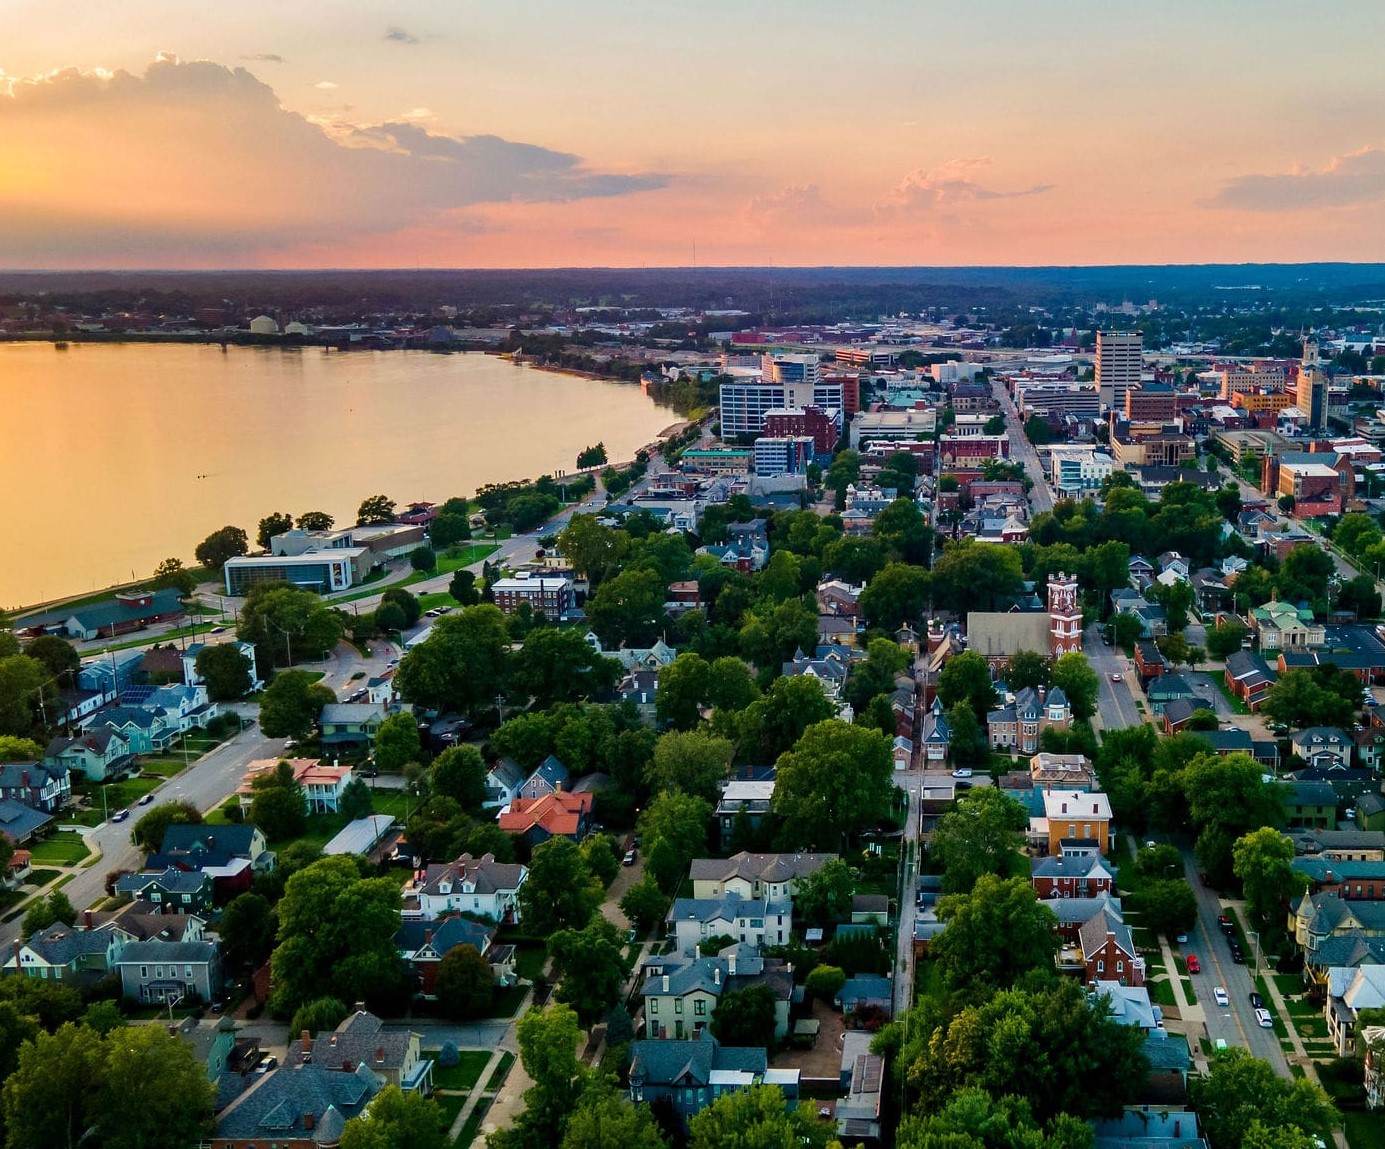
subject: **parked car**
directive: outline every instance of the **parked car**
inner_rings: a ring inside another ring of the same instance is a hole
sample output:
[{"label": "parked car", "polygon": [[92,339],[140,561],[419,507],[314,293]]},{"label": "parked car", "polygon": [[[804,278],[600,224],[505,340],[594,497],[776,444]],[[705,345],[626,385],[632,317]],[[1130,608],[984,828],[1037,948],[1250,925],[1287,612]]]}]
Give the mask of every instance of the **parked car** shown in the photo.
[{"label": "parked car", "polygon": [[1225,933],[1229,934],[1234,932],[1234,924],[1227,915],[1223,914],[1218,916],[1217,921],[1218,927]]},{"label": "parked car", "polygon": [[953,778],[969,778],[973,776],[973,772],[972,768],[964,767],[958,767],[952,771]]},{"label": "parked car", "polygon": [[1190,952],[1186,958],[1186,965],[1187,969],[1190,974],[1196,974],[1200,973],[1200,962],[1196,954]]},{"label": "parked car", "polygon": [[1263,1008],[1255,1009],[1255,1017],[1258,1025],[1263,1028],[1273,1028],[1273,1020],[1272,1016],[1268,1010]]},{"label": "parked car", "polygon": [[130,812],[128,809],[121,809],[111,816],[112,823],[121,822],[129,818]]},{"label": "parked car", "polygon": [[1256,991],[1250,991],[1249,996],[1249,1001],[1253,1008],[1258,1010],[1262,1008],[1264,1003],[1261,995]]},{"label": "parked car", "polygon": [[1225,988],[1221,986],[1214,987],[1214,998],[1217,1005],[1221,1007],[1225,1007],[1229,1006],[1229,997]]},{"label": "parked car", "polygon": [[267,1054],[256,1064],[254,1072],[257,1074],[264,1074],[275,1068],[278,1064],[277,1057],[271,1054]]},{"label": "parked car", "polygon": [[153,793],[152,792],[142,795],[137,801],[137,805],[143,806],[149,804],[153,801],[154,797]]},{"label": "parked car", "polygon": [[632,849],[623,854],[622,865],[627,867],[635,865],[636,855],[636,851]]}]

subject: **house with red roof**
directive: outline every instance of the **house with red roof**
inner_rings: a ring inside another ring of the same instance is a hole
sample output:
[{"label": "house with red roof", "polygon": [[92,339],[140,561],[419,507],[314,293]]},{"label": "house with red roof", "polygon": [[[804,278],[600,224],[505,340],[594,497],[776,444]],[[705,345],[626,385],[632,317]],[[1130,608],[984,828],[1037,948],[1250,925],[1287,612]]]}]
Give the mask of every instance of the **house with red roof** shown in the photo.
[{"label": "house with red roof", "polygon": [[589,792],[580,794],[560,790],[532,799],[520,797],[514,800],[507,811],[499,816],[498,825],[505,832],[524,836],[533,847],[553,837],[563,836],[579,842],[586,836],[591,817],[594,795]]}]

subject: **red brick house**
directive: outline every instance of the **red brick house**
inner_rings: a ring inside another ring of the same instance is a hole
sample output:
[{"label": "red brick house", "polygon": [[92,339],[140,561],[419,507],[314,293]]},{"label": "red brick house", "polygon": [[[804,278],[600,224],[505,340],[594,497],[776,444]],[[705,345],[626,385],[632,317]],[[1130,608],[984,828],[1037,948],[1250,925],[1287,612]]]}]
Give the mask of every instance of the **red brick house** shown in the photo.
[{"label": "red brick house", "polygon": [[1103,911],[1087,922],[1078,933],[1085,975],[1084,980],[1089,983],[1099,980],[1116,981],[1123,985],[1138,987],[1145,985],[1145,963],[1137,954],[1130,928]]},{"label": "red brick house", "polygon": [[1114,872],[1099,854],[1084,855],[1055,855],[1031,858],[1031,883],[1039,899],[1090,897],[1112,893],[1115,879]]}]

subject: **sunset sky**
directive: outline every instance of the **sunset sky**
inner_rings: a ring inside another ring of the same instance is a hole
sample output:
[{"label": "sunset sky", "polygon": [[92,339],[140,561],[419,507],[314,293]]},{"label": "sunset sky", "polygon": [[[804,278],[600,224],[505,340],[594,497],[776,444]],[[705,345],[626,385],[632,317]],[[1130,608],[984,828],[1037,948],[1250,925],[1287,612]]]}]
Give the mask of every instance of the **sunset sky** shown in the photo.
[{"label": "sunset sky", "polygon": [[848,264],[1078,264],[1385,259],[1385,3],[1260,0],[968,0],[393,0],[245,0],[230,6],[199,0],[3,0],[0,24],[0,267],[465,267],[635,265],[783,265]]}]

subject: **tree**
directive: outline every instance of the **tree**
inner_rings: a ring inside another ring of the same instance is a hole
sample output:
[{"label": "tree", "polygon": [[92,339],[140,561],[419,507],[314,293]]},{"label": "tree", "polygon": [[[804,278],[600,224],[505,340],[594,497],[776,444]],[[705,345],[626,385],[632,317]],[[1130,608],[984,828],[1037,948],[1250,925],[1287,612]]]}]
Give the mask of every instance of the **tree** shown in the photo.
[{"label": "tree", "polygon": [[805,922],[822,927],[850,920],[852,901],[856,888],[856,872],[841,858],[831,858],[812,873],[798,880],[794,896],[796,915]]},{"label": "tree", "polygon": [[709,692],[710,665],[697,653],[683,653],[658,671],[658,688],[656,696],[656,716],[661,724],[670,725],[678,730],[690,730],[700,721],[700,709]]},{"label": "tree", "polygon": [[409,558],[412,569],[421,573],[430,573],[435,571],[437,566],[437,555],[433,548],[427,545],[421,545],[410,552]]},{"label": "tree", "polygon": [[227,701],[241,698],[250,691],[253,680],[252,673],[254,668],[250,658],[234,643],[221,643],[205,647],[197,653],[195,664],[197,675],[205,680],[209,699],[213,701]]},{"label": "tree", "polygon": [[829,1006],[840,992],[845,982],[845,973],[840,967],[823,964],[815,967],[807,976],[804,984],[807,991]]},{"label": "tree", "polygon": [[623,672],[619,661],[598,654],[579,631],[542,627],[529,633],[521,649],[513,658],[511,680],[516,693],[533,696],[535,707],[544,708],[559,702],[604,695],[616,685]]},{"label": "tree", "polygon": [[242,610],[238,635],[241,640],[253,643],[257,649],[257,663],[262,669],[276,664],[290,665],[295,658],[322,657],[340,641],[345,626],[340,612],[326,608],[314,593],[281,582],[259,584],[250,590]]},{"label": "tree", "polygon": [[447,748],[433,760],[429,773],[429,789],[431,793],[453,799],[463,810],[480,811],[486,797],[487,767],[481,753],[475,746],[463,744]]},{"label": "tree", "polygon": [[1186,638],[1180,633],[1176,632],[1156,639],[1156,646],[1172,666],[1189,663],[1190,659],[1190,646]]},{"label": "tree", "polygon": [[1332,674],[1335,667],[1322,666],[1290,670],[1279,677],[1266,696],[1261,709],[1271,721],[1296,729],[1317,725],[1336,726],[1349,726],[1359,705],[1360,687],[1357,681],[1348,695],[1345,681]]},{"label": "tree", "polygon": [[81,665],[81,659],[75,648],[64,639],[56,635],[44,635],[33,640],[25,647],[24,654],[42,664],[48,677],[57,681],[68,687],[75,685],[75,676]]},{"label": "tree", "polygon": [[703,854],[706,848],[707,829],[714,809],[709,802],[694,795],[669,790],[659,793],[640,817],[639,828],[647,854],[646,869],[666,892],[672,893],[686,873],[690,860]]},{"label": "tree", "polygon": [[252,783],[252,797],[249,809],[249,819],[261,829],[270,842],[282,842],[301,836],[306,829],[307,822],[304,792],[289,763],[281,760],[274,769],[254,779]]},{"label": "tree", "polygon": [[566,528],[557,537],[557,548],[572,564],[575,573],[586,576],[594,588],[617,571],[630,545],[630,538],[625,532],[600,523],[593,514],[574,514]]},{"label": "tree", "polygon": [[319,716],[320,707],[310,690],[315,683],[313,675],[306,671],[289,669],[277,673],[266,690],[261,703],[260,722],[263,733],[270,738],[304,738],[310,733]]},{"label": "tree", "polygon": [[817,641],[818,618],[815,610],[811,609],[799,598],[779,603],[761,614],[762,607],[748,617],[740,632],[741,654],[761,671],[775,672],[798,651],[814,649]]},{"label": "tree", "polygon": [[428,537],[433,546],[444,550],[462,542],[470,540],[472,536],[470,521],[466,515],[440,514],[429,525]]},{"label": "tree", "polygon": [[107,1000],[95,1001],[84,1011],[79,1023],[92,1029],[104,1037],[114,1030],[128,1024],[117,1002]]},{"label": "tree", "polygon": [[162,560],[156,568],[150,581],[151,587],[156,590],[167,589],[176,589],[184,599],[192,594],[197,585],[196,576],[185,568],[182,560],[170,557]]},{"label": "tree", "polygon": [[1067,697],[1075,719],[1089,719],[1095,714],[1099,688],[1099,680],[1085,656],[1079,652],[1069,652],[1056,659],[1053,671],[1053,687],[1062,689]]},{"label": "tree", "polygon": [[1052,432],[1046,420],[1042,416],[1035,414],[1026,419],[1023,425],[1024,435],[1035,447],[1046,445],[1052,441]]},{"label": "tree", "polygon": [[1149,596],[1165,609],[1168,629],[1172,633],[1181,633],[1186,627],[1188,620],[1188,611],[1192,608],[1195,596],[1191,584],[1181,580],[1176,580],[1168,584],[1154,583],[1149,590]]},{"label": "tree", "polygon": [[1090,1149],[1093,1139],[1091,1128],[1079,1119],[1069,1114],[1058,1114],[1042,1127],[1034,1118],[1026,1100],[1011,1094],[993,1096],[982,1088],[962,1088],[951,1095],[943,1109],[925,1116],[904,1117],[896,1135],[896,1149],[929,1149],[943,1145],[956,1149],[983,1149],[992,1145],[1007,1149]]},{"label": "tree", "polygon": [[1209,655],[1215,658],[1222,659],[1241,649],[1248,632],[1246,625],[1233,621],[1227,621],[1218,624],[1206,632],[1206,648]]},{"label": "tree", "polygon": [[850,836],[872,826],[888,814],[893,791],[893,764],[889,740],[879,732],[830,719],[809,727],[791,750],[780,757],[777,764],[777,782],[772,801],[773,812],[782,819],[785,839],[799,846],[838,847]]},{"label": "tree", "polygon": [[968,538],[948,544],[933,567],[933,598],[937,603],[960,614],[977,609],[996,610],[1019,595],[1023,588],[1023,570],[1018,548],[982,543]]},{"label": "tree", "polygon": [[1032,970],[1050,970],[1058,945],[1053,912],[1039,902],[1029,881],[1020,878],[1004,879],[993,874],[981,874],[969,893],[948,894],[938,902],[938,917],[947,927],[934,941],[931,952],[946,983],[951,989],[979,993],[1012,985]]},{"label": "tree", "polygon": [[1196,895],[1186,880],[1160,878],[1148,883],[1132,896],[1132,904],[1140,913],[1144,923],[1154,930],[1172,938],[1190,929],[1196,923],[1197,907]]},{"label": "tree", "polygon": [[894,690],[896,678],[909,663],[909,654],[893,640],[886,638],[877,638],[870,641],[866,660],[854,664],[844,692],[845,697],[857,709],[863,709],[873,697],[882,694],[889,694]]},{"label": "tree", "polygon": [[588,600],[586,607],[589,622],[605,648],[614,649],[624,644],[638,647],[647,646],[657,638],[664,619],[665,584],[655,570],[625,570],[602,583]]},{"label": "tree", "polygon": [[810,1107],[788,1108],[783,1092],[777,1086],[760,1085],[724,1094],[694,1115],[689,1123],[690,1135],[688,1149],[822,1149],[828,1139],[826,1126],[813,1121],[809,1114]]},{"label": "tree", "polygon": [[885,558],[880,544],[873,539],[856,536],[844,535],[829,544],[823,551],[822,558],[824,568],[849,583],[859,585],[868,584],[885,566]]},{"label": "tree", "polygon": [[1228,880],[1233,874],[1232,846],[1236,839],[1254,829],[1283,824],[1283,785],[1265,782],[1261,766],[1247,754],[1237,753],[1222,757],[1208,752],[1194,757],[1183,770],[1180,779],[1192,823],[1199,830],[1195,851],[1202,868],[1220,882]]},{"label": "tree", "polygon": [[326,531],[331,529],[335,521],[333,516],[323,511],[308,511],[298,516],[296,525],[299,529],[307,531]]},{"label": "tree", "polygon": [[396,506],[395,502],[384,495],[378,494],[364,499],[358,508],[356,526],[375,524],[391,523],[395,520]]},{"label": "tree", "polygon": [[931,852],[943,863],[943,888],[950,893],[964,893],[971,890],[983,875],[1005,874],[1024,840],[1024,832],[1028,825],[1028,813],[1020,803],[990,786],[964,792],[954,808],[939,819],[931,844]]},{"label": "tree", "polygon": [[443,1113],[437,1102],[417,1091],[404,1092],[398,1085],[387,1085],[360,1115],[348,1121],[342,1130],[339,1144],[342,1149],[443,1149],[449,1142],[442,1125]]},{"label": "tree", "polygon": [[187,801],[161,802],[139,818],[132,827],[131,838],[135,845],[146,853],[156,853],[160,851],[167,829],[173,825],[197,825],[203,823],[203,816],[196,806]]},{"label": "tree", "polygon": [[720,785],[728,777],[734,747],[730,741],[703,730],[683,731],[673,730],[661,736],[655,744],[653,757],[647,770],[647,778],[652,791],[676,790],[712,801],[716,799]]},{"label": "tree", "polygon": [[13,1149],[50,1149],[55,1146],[77,1146],[92,1122],[105,1054],[104,1041],[94,1030],[66,1023],[55,1033],[40,1032],[17,1049],[17,1068],[3,1085],[3,1109],[8,1138],[6,1144]]},{"label": "tree", "polygon": [[877,515],[872,528],[875,537],[895,561],[927,566],[931,560],[934,543],[934,533],[927,525],[919,508],[910,497],[899,497]]},{"label": "tree", "polygon": [[774,992],[767,984],[757,983],[741,989],[724,991],[713,1013],[710,1026],[712,1033],[723,1045],[735,1047],[760,1047],[773,1054],[776,1039],[775,1000]]},{"label": "tree", "polygon": [[862,612],[876,627],[893,632],[906,622],[914,622],[920,619],[927,601],[930,583],[928,572],[916,566],[895,562],[885,566],[872,578],[860,596],[859,603]]},{"label": "tree", "polygon": [[314,1034],[334,1031],[352,1012],[345,1003],[335,997],[323,997],[306,1002],[296,1010],[289,1024],[288,1028],[291,1033],[300,1034],[305,1031]]},{"label": "tree", "polygon": [[54,890],[45,898],[35,899],[26,913],[22,923],[21,932],[25,939],[58,922],[71,926],[76,922],[76,911],[66,894],[59,890]]},{"label": "tree", "polygon": [[995,706],[996,696],[989,666],[984,656],[975,651],[965,651],[947,660],[938,676],[937,695],[947,707],[963,704],[969,705],[979,720],[984,722],[986,714]]},{"label": "tree", "polygon": [[588,1080],[589,1072],[579,1059],[577,1047],[582,1034],[576,1013],[568,1005],[557,1003],[541,1009],[532,1008],[518,1021],[517,1032],[521,1063],[533,1084],[523,1095],[527,1107],[516,1124],[522,1138],[517,1144],[543,1147],[559,1144],[565,1124]]},{"label": "tree", "polygon": [[1198,1112],[1207,1141],[1221,1149],[1243,1149],[1253,1122],[1271,1129],[1294,1129],[1329,1141],[1337,1121],[1334,1108],[1320,1086],[1305,1078],[1279,1078],[1269,1063],[1254,1058],[1245,1050],[1234,1047],[1217,1052],[1210,1063],[1208,1072],[1190,1081],[1190,1099]]},{"label": "tree", "polygon": [[342,790],[338,805],[338,811],[348,822],[367,817],[373,812],[373,797],[371,788],[362,777],[353,777]]},{"label": "tree", "polygon": [[[666,1149],[666,1145],[649,1107],[631,1104],[609,1089],[587,1091],[569,1118],[560,1149]],[[608,1037],[608,1048],[615,1047]]]},{"label": "tree", "polygon": [[440,1007],[448,1018],[455,1020],[465,1020],[482,1015],[490,1006],[494,997],[495,977],[490,965],[473,945],[460,945],[447,952],[439,963],[435,991]]},{"label": "tree", "polygon": [[772,762],[792,747],[810,726],[832,716],[833,708],[817,682],[805,676],[788,677],[782,676],[775,678],[766,694],[753,702],[739,714],[729,716],[719,729],[732,727],[738,737],[738,761],[752,763]]},{"label": "tree", "polygon": [[448,593],[457,603],[463,606],[470,606],[477,605],[480,601],[480,595],[476,588],[476,576],[474,572],[464,569],[459,569],[454,574],[449,584]]},{"label": "tree", "polygon": [[613,923],[595,913],[582,929],[564,929],[553,934],[548,941],[548,952],[552,958],[554,971],[560,979],[556,994],[558,1000],[571,1006],[584,1024],[592,1024],[613,1007],[620,999],[629,970],[620,937]]},{"label": "tree", "polygon": [[737,712],[744,710],[759,696],[751,668],[739,658],[730,655],[717,658],[710,664],[706,702],[717,710]]},{"label": "tree", "polygon": [[651,876],[647,875],[644,879],[630,887],[619,903],[620,909],[641,932],[648,932],[663,923],[669,907],[669,899],[661,890]]},{"label": "tree", "polygon": [[1277,830],[1267,826],[1241,836],[1234,844],[1232,851],[1234,874],[1241,883],[1250,916],[1261,931],[1277,923],[1282,923],[1290,902],[1306,886],[1306,878],[1292,869],[1295,853],[1292,841]]},{"label": "tree", "polygon": [[405,655],[398,666],[395,680],[401,696],[419,706],[444,711],[450,710],[469,711],[479,706],[492,704],[508,673],[510,642],[505,617],[497,607],[483,603],[439,619],[428,638]]},{"label": "tree", "polygon": [[41,698],[52,700],[56,697],[57,687],[49,681],[49,676],[43,664],[23,653],[0,658],[0,736],[26,736],[34,729]]},{"label": "tree", "polygon": [[228,525],[207,536],[195,549],[195,557],[200,564],[218,574],[230,558],[245,555],[249,550],[249,540],[246,532],[241,528]]},{"label": "tree", "polygon": [[269,550],[273,538],[292,529],[294,524],[292,516],[286,513],[272,513],[259,521],[256,539],[258,547],[263,550]]},{"label": "tree", "polygon": [[386,717],[377,730],[374,745],[374,756],[377,767],[384,772],[401,772],[407,763],[419,761],[422,750],[416,717],[406,711]]},{"label": "tree", "polygon": [[402,587],[391,587],[383,592],[381,596],[381,604],[394,603],[400,607],[404,616],[404,627],[411,627],[417,624],[422,615],[422,607],[417,597]]},{"label": "tree", "polygon": [[1031,651],[1017,651],[1006,663],[1001,673],[1003,680],[1012,692],[1024,688],[1048,688],[1051,684],[1053,666],[1052,662],[1047,656]]},{"label": "tree", "polygon": [[237,971],[248,968],[258,968],[269,956],[273,946],[276,925],[271,905],[267,898],[258,893],[246,892],[235,897],[224,908],[218,930],[222,956],[228,970]]},{"label": "tree", "polygon": [[518,893],[519,908],[526,931],[536,936],[546,936],[566,928],[581,929],[586,925],[601,902],[603,894],[600,884],[591,873],[577,845],[568,838],[554,837],[540,844],[533,850],[528,877]]},{"label": "tree", "polygon": [[403,974],[394,938],[400,926],[399,884],[391,878],[362,878],[355,858],[341,856],[321,858],[289,878],[279,908],[278,944],[270,964],[275,988],[271,1006],[279,1016],[288,1016],[302,1004],[325,993],[345,1001],[363,1001],[394,990]]}]

